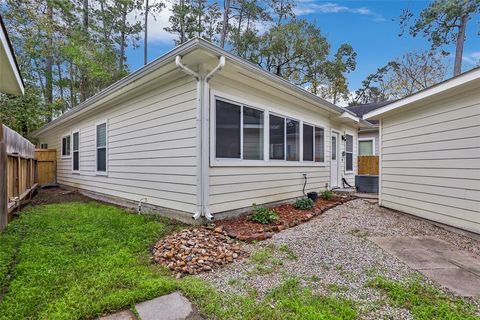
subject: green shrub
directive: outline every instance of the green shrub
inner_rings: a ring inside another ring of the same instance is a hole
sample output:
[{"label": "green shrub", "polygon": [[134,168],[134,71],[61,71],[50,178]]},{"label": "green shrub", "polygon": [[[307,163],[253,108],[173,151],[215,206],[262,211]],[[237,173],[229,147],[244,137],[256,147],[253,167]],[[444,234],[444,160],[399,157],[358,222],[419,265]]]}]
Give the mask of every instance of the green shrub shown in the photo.
[{"label": "green shrub", "polygon": [[260,223],[264,224],[268,224],[278,220],[279,216],[278,215],[274,210],[264,207],[253,204],[254,213],[247,218],[251,221]]},{"label": "green shrub", "polygon": [[296,209],[306,210],[310,209],[314,207],[314,203],[313,200],[307,197],[303,197],[305,198],[297,199],[293,205]]},{"label": "green shrub", "polygon": [[321,192],[321,198],[325,200],[329,200],[333,198],[334,194],[332,191],[328,190],[323,190],[325,191]]}]

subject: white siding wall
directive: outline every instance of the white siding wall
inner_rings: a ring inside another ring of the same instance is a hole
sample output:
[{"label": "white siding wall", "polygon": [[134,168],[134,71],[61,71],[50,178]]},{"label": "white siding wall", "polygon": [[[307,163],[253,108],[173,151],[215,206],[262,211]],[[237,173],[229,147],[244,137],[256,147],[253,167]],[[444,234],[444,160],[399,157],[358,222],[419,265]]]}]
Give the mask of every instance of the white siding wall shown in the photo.
[{"label": "white siding wall", "polygon": [[[49,131],[39,137],[40,143],[48,143],[49,148],[57,149],[58,161],[58,183],[72,187],[136,201],[146,197],[148,203],[155,205],[191,213],[195,212],[196,194],[196,83],[191,77],[183,76],[182,78],[157,87],[139,96],[131,98],[112,107],[80,119],[76,119]],[[107,165],[108,176],[95,175],[95,124],[103,120],[108,120],[108,161]],[[80,131],[80,173],[72,173],[72,159],[61,159],[61,136],[68,134],[77,129]]]},{"label": "white siding wall", "polygon": [[[293,165],[287,162],[285,166],[277,166],[268,164],[256,166],[224,166],[213,163],[210,168],[209,174],[210,194],[210,211],[215,213],[248,207],[254,203],[259,204],[285,200],[302,196],[302,189],[304,181],[302,173],[307,173],[308,177],[307,192],[324,190],[327,182],[330,186],[330,169],[331,131],[332,127],[342,133],[346,132],[354,136],[354,172],[357,172],[357,148],[358,144],[356,128],[342,125],[331,120],[328,113],[300,100],[295,103],[287,101],[280,90],[265,92],[232,80],[227,80],[221,76],[216,76],[212,82],[211,89],[220,96],[241,102],[257,108],[268,108],[278,114],[325,127],[325,166],[303,165]],[[343,174],[350,184],[354,184],[354,173],[344,174],[344,162],[342,158],[340,178]],[[340,141],[340,156],[345,148],[345,143]],[[213,129],[215,119],[211,119],[210,125]],[[216,148],[211,138],[211,148]],[[211,115],[214,107],[212,104]]]},{"label": "white siding wall", "polygon": [[458,96],[383,119],[382,136],[382,157],[381,193],[382,205],[391,208],[471,231],[480,233],[480,91],[468,92]]}]

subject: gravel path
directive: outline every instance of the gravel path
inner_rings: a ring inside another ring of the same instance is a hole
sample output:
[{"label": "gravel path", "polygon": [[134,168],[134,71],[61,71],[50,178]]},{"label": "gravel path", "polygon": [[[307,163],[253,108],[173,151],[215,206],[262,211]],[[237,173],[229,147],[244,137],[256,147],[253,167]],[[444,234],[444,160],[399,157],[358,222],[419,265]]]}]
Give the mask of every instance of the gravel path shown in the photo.
[{"label": "gravel path", "polygon": [[266,252],[267,259],[255,262],[254,257],[247,261],[235,263],[225,268],[200,276],[212,283],[219,291],[238,293],[243,293],[247,290],[256,290],[261,298],[268,290],[279,285],[285,277],[294,276],[301,278],[303,282],[315,288],[318,292],[351,299],[359,303],[363,319],[411,319],[411,314],[406,310],[380,304],[381,299],[380,292],[367,286],[367,282],[376,276],[380,275],[393,280],[405,280],[413,276],[418,276],[418,273],[384,251],[368,239],[369,236],[436,236],[460,248],[480,255],[480,243],[467,237],[443,229],[421,220],[377,206],[368,201],[358,199],[332,209],[306,223],[276,234],[273,238],[253,245],[248,245],[244,248],[251,252]]}]

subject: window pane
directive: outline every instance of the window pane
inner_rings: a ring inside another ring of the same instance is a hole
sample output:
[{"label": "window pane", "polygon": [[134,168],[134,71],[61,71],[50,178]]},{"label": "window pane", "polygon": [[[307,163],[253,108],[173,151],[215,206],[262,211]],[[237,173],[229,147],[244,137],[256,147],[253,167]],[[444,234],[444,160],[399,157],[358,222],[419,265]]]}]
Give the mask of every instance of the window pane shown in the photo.
[{"label": "window pane", "polygon": [[360,156],[364,156],[373,155],[373,141],[371,140],[368,140],[364,141],[359,141],[359,154]]},{"label": "window pane", "polygon": [[105,147],[106,145],[106,123],[102,123],[104,124],[97,125],[97,147]]},{"label": "window pane", "polygon": [[76,151],[79,149],[79,134],[78,132],[73,134],[73,150]]},{"label": "window pane", "polygon": [[240,106],[217,100],[216,103],[216,158],[240,158],[240,121],[241,117],[240,110]]},{"label": "window pane", "polygon": [[332,160],[336,160],[337,158],[337,138],[336,136],[332,136],[332,150],[331,154]]},{"label": "window pane", "polygon": [[346,155],[346,171],[352,171],[353,169],[353,153],[347,152]]},{"label": "window pane", "polygon": [[66,155],[66,147],[67,149],[66,142],[66,138],[62,138],[62,155]]},{"label": "window pane", "polygon": [[79,153],[78,151],[73,153],[73,170],[79,170]]},{"label": "window pane", "polygon": [[313,126],[308,125],[304,124],[303,127],[303,160],[306,161],[313,161],[313,149],[314,139],[313,130]]},{"label": "window pane", "polygon": [[100,171],[105,172],[106,170],[106,148],[98,148],[97,151],[97,171]]},{"label": "window pane", "polygon": [[298,161],[299,159],[299,151],[300,133],[300,129],[299,122],[295,120],[289,119],[286,120],[287,132],[287,160],[290,161]]},{"label": "window pane", "polygon": [[71,139],[69,135],[66,139],[67,140],[66,147],[66,154],[69,155],[70,155],[71,149]]},{"label": "window pane", "polygon": [[243,159],[259,160],[263,160],[263,132],[264,126],[263,122],[264,118],[263,111],[258,110],[246,107],[243,107]]},{"label": "window pane", "polygon": [[322,128],[315,127],[315,162],[323,162],[325,161],[324,156],[324,149],[325,151],[324,144],[324,129]]},{"label": "window pane", "polygon": [[285,135],[285,125],[284,118],[278,117],[279,116],[269,115],[269,120],[270,146],[269,145],[270,152],[270,159],[281,160],[285,159],[284,151]]},{"label": "window pane", "polygon": [[346,152],[353,152],[353,136],[347,134],[346,137]]}]

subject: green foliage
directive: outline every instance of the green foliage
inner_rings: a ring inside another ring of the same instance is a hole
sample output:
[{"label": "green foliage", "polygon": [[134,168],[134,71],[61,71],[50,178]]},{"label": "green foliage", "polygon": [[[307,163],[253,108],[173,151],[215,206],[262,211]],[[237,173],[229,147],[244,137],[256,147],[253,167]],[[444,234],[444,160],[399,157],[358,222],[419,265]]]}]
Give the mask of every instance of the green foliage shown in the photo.
[{"label": "green foliage", "polygon": [[313,200],[307,197],[303,197],[303,198],[298,199],[294,202],[293,206],[298,209],[305,210],[306,210],[310,209],[314,207],[314,203]]},{"label": "green foliage", "polygon": [[322,199],[329,200],[333,198],[334,194],[331,190],[326,190],[322,191],[320,195]]},{"label": "green foliage", "polygon": [[273,222],[279,219],[279,217],[277,213],[273,210],[272,209],[261,206],[257,206],[256,204],[253,204],[254,213],[253,213],[247,218],[251,221],[263,224],[268,224]]},{"label": "green foliage", "polygon": [[371,281],[369,286],[380,289],[386,294],[388,298],[395,306],[408,309],[416,320],[435,320],[448,319],[453,320],[458,319],[471,320],[479,318],[475,315],[475,307],[460,298],[452,298],[442,293],[437,289],[427,284],[421,283],[420,280],[414,280],[404,283],[393,281],[382,277],[378,277]]}]

